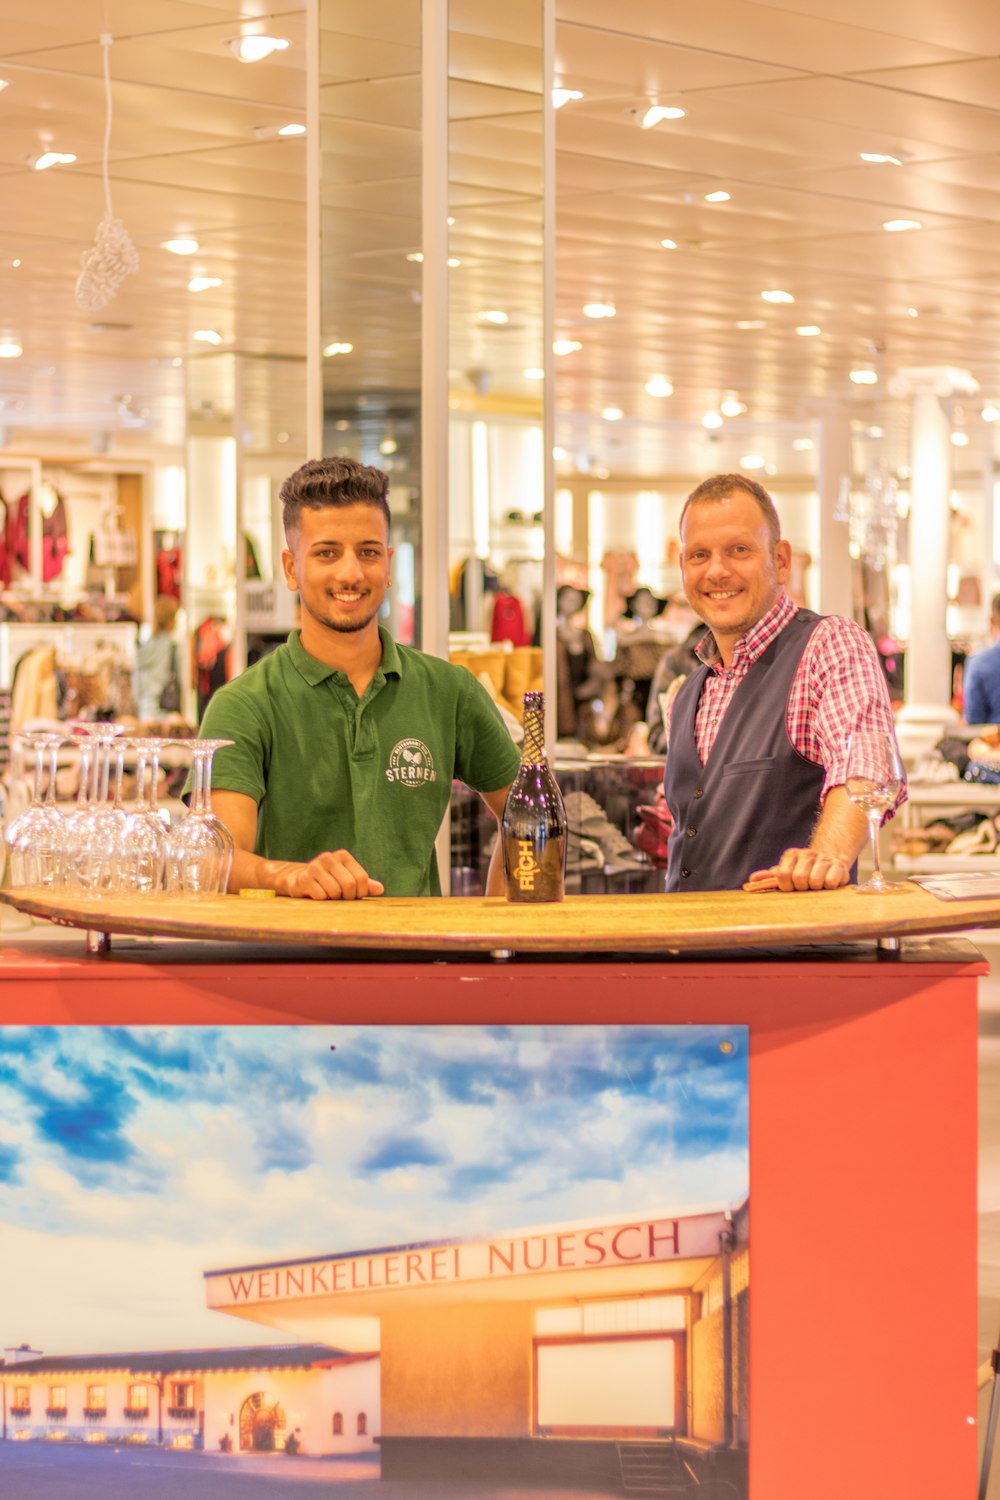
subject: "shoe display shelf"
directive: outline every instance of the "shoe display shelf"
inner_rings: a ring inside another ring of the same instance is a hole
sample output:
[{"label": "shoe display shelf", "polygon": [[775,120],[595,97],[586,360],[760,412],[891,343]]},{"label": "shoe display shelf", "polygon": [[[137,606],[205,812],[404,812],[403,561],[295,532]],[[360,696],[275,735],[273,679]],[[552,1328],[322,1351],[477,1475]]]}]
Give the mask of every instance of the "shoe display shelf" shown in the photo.
[{"label": "shoe display shelf", "polygon": [[[957,780],[935,784],[909,784],[907,801],[899,815],[903,835],[919,840],[921,831],[932,824],[935,816],[945,819],[958,813],[976,813],[979,818],[979,826],[1000,817],[1000,787]],[[948,852],[942,849],[920,853],[894,852],[893,867],[899,873],[959,873],[1000,869],[1000,834],[982,841],[974,827],[969,830],[968,844],[980,843],[975,852]]]}]

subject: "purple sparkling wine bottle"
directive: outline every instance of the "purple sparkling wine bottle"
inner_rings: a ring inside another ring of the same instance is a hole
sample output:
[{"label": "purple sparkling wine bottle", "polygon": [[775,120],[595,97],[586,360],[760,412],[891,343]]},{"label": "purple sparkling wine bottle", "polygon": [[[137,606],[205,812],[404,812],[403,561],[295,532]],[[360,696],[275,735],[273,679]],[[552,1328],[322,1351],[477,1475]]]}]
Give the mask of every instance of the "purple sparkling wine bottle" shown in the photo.
[{"label": "purple sparkling wine bottle", "polygon": [[509,901],[523,903],[556,902],[564,899],[567,843],[567,820],[562,796],[544,752],[544,695],[538,691],[524,694],[524,736],[519,770],[508,794],[501,822],[506,897]]}]

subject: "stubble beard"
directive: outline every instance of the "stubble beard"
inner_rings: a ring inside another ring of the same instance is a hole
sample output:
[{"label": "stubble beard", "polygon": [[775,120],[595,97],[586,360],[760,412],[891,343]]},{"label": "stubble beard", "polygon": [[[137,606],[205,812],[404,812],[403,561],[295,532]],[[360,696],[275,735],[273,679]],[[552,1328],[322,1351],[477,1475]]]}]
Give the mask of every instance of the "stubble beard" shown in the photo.
[{"label": "stubble beard", "polygon": [[338,634],[354,634],[365,630],[378,616],[378,609],[373,609],[362,617],[345,619],[337,617],[330,613],[319,613],[307,607],[307,611],[318,624]]}]

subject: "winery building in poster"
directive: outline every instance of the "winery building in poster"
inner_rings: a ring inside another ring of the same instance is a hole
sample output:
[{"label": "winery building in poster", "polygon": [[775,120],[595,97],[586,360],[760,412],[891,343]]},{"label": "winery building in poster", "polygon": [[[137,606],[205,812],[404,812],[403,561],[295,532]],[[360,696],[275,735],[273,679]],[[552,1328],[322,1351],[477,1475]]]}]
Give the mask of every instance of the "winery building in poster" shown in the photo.
[{"label": "winery building in poster", "polygon": [[747,1435],[748,1222],[746,1202],[735,1210],[717,1208],[651,1217],[566,1223],[485,1238],[424,1242],[205,1272],[209,1307],[343,1349],[380,1350],[382,1478],[502,1477],[507,1481],[602,1484],[619,1476],[620,1446],[664,1444],[698,1469],[737,1481],[744,1477]]}]

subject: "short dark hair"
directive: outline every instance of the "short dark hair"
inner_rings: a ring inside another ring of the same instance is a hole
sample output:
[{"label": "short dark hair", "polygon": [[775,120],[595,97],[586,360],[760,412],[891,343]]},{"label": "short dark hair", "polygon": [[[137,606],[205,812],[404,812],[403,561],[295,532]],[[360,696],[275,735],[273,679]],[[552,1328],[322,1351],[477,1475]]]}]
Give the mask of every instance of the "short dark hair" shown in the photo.
[{"label": "short dark hair", "polygon": [[310,460],[285,479],[279,491],[285,535],[298,526],[302,510],[365,504],[378,508],[384,515],[388,529],[391,525],[391,512],[388,504],[389,476],[377,467],[365,465],[348,456],[330,456],[317,460]]},{"label": "short dark hair", "polygon": [[766,520],[772,543],[776,545],[781,539],[781,524],[773,499],[764,487],[752,479],[738,473],[716,475],[701,482],[688,496],[680,516],[679,530],[683,531],[684,520],[690,506],[705,502],[718,502],[727,498],[735,491],[743,491],[755,501]]}]

